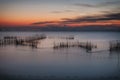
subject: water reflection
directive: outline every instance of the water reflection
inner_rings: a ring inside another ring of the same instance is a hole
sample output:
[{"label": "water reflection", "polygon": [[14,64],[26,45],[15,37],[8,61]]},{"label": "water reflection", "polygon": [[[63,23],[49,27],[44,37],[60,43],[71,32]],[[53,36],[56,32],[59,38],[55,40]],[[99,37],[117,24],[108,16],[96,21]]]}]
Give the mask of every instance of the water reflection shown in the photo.
[{"label": "water reflection", "polygon": [[120,52],[110,52],[110,54],[109,55],[111,59],[115,59],[116,63],[115,61],[119,74],[120,72]]},{"label": "water reflection", "polygon": [[8,46],[10,47],[5,47],[3,48],[8,50],[6,51],[0,50],[1,55],[0,53],[1,60],[0,61],[1,65],[0,69],[5,73],[9,74],[10,75],[20,75],[25,76],[23,75],[29,76],[27,75],[38,76],[48,76],[52,75],[57,76],[73,76],[86,77],[90,77],[97,76],[95,77],[106,76],[114,76],[118,75],[118,72],[120,68],[119,65],[119,53],[110,53],[106,51],[107,52],[93,53],[85,53],[85,51],[83,50],[79,50],[75,48],[69,49],[63,49],[55,51],[51,49],[48,49],[36,50],[24,47],[12,47]]}]

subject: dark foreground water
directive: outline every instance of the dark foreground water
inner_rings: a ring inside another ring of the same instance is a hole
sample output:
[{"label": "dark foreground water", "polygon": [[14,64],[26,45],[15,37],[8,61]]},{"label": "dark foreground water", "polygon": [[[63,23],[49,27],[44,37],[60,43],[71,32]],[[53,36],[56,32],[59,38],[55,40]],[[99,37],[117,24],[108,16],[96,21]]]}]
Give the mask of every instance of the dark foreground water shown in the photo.
[{"label": "dark foreground water", "polygon": [[120,40],[120,36],[119,38],[120,33],[116,32],[0,32],[0,35],[1,37],[6,36],[32,36],[38,34],[44,33],[48,36],[52,37],[65,36],[71,35],[75,36],[75,40],[84,41],[90,41],[96,44],[97,44],[99,49],[96,50],[91,53],[85,53],[87,52],[83,49],[79,48],[75,48],[61,49],[55,50],[51,48],[35,49],[30,48],[32,47],[22,46],[9,45],[7,46],[0,46],[0,80],[60,80],[58,79],[63,80],[89,80],[93,79],[98,80],[120,80],[120,52],[114,52],[110,53],[108,50],[108,42],[112,40]]}]

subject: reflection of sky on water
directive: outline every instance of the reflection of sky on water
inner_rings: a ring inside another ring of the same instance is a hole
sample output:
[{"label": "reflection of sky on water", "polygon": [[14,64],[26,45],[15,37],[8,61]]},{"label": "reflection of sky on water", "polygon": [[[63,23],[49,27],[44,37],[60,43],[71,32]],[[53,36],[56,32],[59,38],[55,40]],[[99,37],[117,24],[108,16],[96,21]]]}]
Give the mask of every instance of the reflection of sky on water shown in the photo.
[{"label": "reflection of sky on water", "polygon": [[[109,53],[109,51],[99,51],[99,50],[93,53],[85,53],[87,52],[83,49],[78,48],[74,48],[62,49],[54,50],[50,48],[38,49],[32,49],[31,47],[21,46],[6,46],[4,47],[0,47],[0,69],[1,73],[11,75],[26,75],[37,76],[35,75],[42,76],[72,76],[87,77],[91,77],[110,76],[115,76],[120,74],[119,70],[120,70],[119,58],[120,56],[118,53]],[[111,35],[110,38],[109,37],[107,33],[104,33],[106,37],[102,37],[102,34],[101,36],[103,41],[101,41],[105,43],[101,44],[101,42],[97,40],[97,44],[99,44],[99,47],[103,48],[104,46],[104,45],[108,44],[106,40],[106,39],[112,39]],[[113,35],[113,39],[117,39],[118,38],[114,35],[117,33],[110,34]],[[84,34],[84,35],[88,35],[84,33],[80,33],[79,34],[80,37]],[[52,33],[48,35],[57,35]],[[96,35],[94,38],[97,37],[101,38],[100,37]],[[91,36],[94,33],[90,33]],[[74,34],[78,34],[79,33],[74,33]],[[100,35],[100,33],[97,34]],[[26,35],[28,34],[27,32]],[[69,33],[64,33],[67,34]],[[89,40],[89,37],[88,38]]]},{"label": "reflection of sky on water", "polygon": [[[52,76],[50,75],[59,76],[78,76],[85,77],[92,76],[96,77],[103,76],[114,76],[118,74],[118,70],[120,67],[119,65],[118,67],[118,60],[117,56],[111,53],[111,55],[109,52],[93,53],[87,53],[83,50],[72,48],[74,49],[63,49],[55,51],[51,49],[34,49],[23,47],[15,47],[11,46],[13,47],[8,47],[0,48],[0,64],[1,64],[0,68],[2,71],[3,72],[12,75],[29,75],[36,76],[34,75],[47,76]],[[7,51],[5,50],[3,49],[7,49]]]}]

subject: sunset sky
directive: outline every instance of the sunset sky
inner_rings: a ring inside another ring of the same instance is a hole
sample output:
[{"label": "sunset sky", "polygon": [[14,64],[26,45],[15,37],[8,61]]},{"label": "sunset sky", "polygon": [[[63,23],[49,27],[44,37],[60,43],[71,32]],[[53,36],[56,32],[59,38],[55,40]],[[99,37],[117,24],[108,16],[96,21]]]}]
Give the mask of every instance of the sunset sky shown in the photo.
[{"label": "sunset sky", "polygon": [[4,27],[5,26],[15,26],[13,27],[22,26],[40,26],[55,25],[62,26],[66,25],[74,27],[74,26],[78,26],[101,25],[115,25],[120,26],[120,0],[0,0],[0,26]]}]

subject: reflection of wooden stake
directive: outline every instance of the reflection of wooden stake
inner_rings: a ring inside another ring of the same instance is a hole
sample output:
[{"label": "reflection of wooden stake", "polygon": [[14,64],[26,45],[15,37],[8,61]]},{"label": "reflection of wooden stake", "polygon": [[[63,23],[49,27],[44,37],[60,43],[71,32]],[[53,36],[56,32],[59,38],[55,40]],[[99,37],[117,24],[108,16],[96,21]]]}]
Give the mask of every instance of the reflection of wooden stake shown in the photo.
[{"label": "reflection of wooden stake", "polygon": [[117,64],[118,72],[120,72],[120,68],[119,70],[120,67],[119,62],[119,56],[120,56],[118,52],[117,55],[118,53],[117,57],[118,55]]}]

